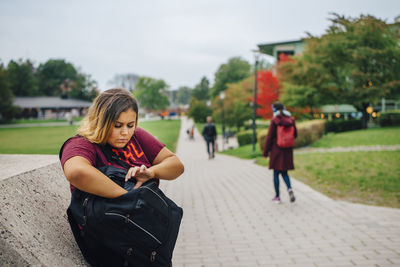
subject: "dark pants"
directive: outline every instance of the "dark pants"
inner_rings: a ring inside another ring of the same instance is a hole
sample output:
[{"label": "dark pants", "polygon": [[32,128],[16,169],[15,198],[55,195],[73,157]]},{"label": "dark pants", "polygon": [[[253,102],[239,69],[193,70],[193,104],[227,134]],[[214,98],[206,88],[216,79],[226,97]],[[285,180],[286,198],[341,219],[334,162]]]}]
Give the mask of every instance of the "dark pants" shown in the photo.
[{"label": "dark pants", "polygon": [[[207,137],[205,138],[207,146],[207,150],[208,154],[213,156],[215,152],[215,139],[213,138],[209,138]],[[210,149],[210,144],[211,146],[211,152]]]},{"label": "dark pants", "polygon": [[274,170],[274,184],[276,195],[278,198],[280,194],[279,189],[279,174],[281,174],[288,189],[291,189],[291,185],[289,176],[287,171],[284,171]]}]

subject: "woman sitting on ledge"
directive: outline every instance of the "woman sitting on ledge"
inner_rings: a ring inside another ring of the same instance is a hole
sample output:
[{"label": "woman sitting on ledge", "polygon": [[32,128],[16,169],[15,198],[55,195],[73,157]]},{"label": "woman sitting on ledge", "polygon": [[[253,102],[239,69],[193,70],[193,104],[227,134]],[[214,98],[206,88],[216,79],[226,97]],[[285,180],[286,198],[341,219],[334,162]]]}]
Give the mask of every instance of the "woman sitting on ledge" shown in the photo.
[{"label": "woman sitting on ledge", "polygon": [[[71,185],[71,191],[75,188],[88,193],[106,198],[116,198],[127,193],[125,189],[115,183],[96,168],[109,165],[128,170],[124,181],[132,178],[136,179],[135,190],[147,181],[154,178],[166,180],[174,180],[184,172],[184,167],[179,158],[163,144],[145,130],[138,127],[138,103],[126,89],[111,89],[102,93],[95,99],[81,125],[77,135],[66,141],[60,153],[61,163],[66,177]],[[117,156],[118,161],[108,162],[102,151],[102,146],[107,148]],[[101,258],[101,251],[108,251],[101,244],[93,250]]]}]

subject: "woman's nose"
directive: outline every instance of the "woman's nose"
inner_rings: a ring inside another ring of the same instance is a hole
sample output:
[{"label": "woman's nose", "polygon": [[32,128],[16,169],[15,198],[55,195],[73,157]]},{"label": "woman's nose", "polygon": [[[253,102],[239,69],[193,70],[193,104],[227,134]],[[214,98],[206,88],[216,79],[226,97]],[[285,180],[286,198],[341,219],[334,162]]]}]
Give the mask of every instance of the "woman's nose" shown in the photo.
[{"label": "woman's nose", "polygon": [[127,127],[122,127],[121,132],[122,135],[126,135],[128,132],[128,131]]}]

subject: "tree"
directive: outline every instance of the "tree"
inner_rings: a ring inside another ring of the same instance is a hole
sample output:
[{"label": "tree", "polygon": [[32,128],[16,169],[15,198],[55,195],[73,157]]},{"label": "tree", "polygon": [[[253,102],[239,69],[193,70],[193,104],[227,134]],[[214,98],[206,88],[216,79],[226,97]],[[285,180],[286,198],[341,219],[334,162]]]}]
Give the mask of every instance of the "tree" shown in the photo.
[{"label": "tree", "polygon": [[30,60],[23,61],[20,59],[17,61],[11,60],[8,64],[7,68],[8,74],[8,79],[10,86],[10,88],[15,96],[34,96],[39,94],[38,87],[38,83],[37,79],[35,75],[35,68]]},{"label": "tree", "polygon": [[239,102],[235,102],[226,108],[225,117],[226,122],[229,127],[236,127],[236,128],[238,132],[243,125],[244,127],[244,123],[252,118],[252,111],[251,107],[247,104],[246,104]]},{"label": "tree", "polygon": [[134,90],[136,82],[139,80],[140,76],[132,73],[127,73],[125,74],[117,74],[113,77],[114,78],[107,83],[109,85],[111,85],[117,87],[121,87],[126,89],[130,91],[131,93]]},{"label": "tree", "polygon": [[98,94],[97,83],[88,75],[79,71],[71,64],[62,59],[52,59],[44,63],[39,65],[37,72],[39,87],[39,94],[49,96],[60,96],[64,98],[76,98],[89,101],[94,99]]},{"label": "tree", "polygon": [[4,65],[0,63],[0,122],[7,122],[11,120],[16,114],[18,109],[17,108],[13,106],[13,100],[14,96],[11,90],[11,86],[10,85],[7,70],[2,66]]},{"label": "tree", "polygon": [[80,99],[88,101],[92,101],[99,93],[97,82],[92,79],[90,75],[84,74],[80,74],[80,73],[77,75],[76,86],[71,87],[71,88],[68,93],[68,97],[73,98]]},{"label": "tree", "polygon": [[250,64],[246,61],[238,57],[234,57],[229,59],[227,63],[221,65],[215,74],[215,82],[213,87],[211,91],[211,95],[214,99],[221,91],[226,91],[228,83],[234,83],[243,80],[251,75],[250,70]]},{"label": "tree", "polygon": [[142,107],[146,108],[150,110],[160,110],[165,109],[169,105],[169,101],[167,95],[167,91],[168,85],[161,79],[156,79],[148,77],[140,77],[135,86],[133,93],[138,100]]},{"label": "tree", "polygon": [[[278,99],[280,86],[277,78],[271,70],[263,70],[258,72],[257,77],[258,86],[257,87],[258,90],[257,95],[257,116],[261,116],[265,119],[270,119],[273,115],[271,105]],[[251,101],[254,102],[254,96]]]},{"label": "tree", "polygon": [[[252,109],[250,105],[252,93],[254,88],[254,81],[253,77],[248,77],[242,81],[230,84],[227,85],[227,89],[225,90],[224,109],[224,116],[226,124],[230,127],[236,127],[238,132],[243,125],[248,120],[252,117]],[[220,121],[221,119],[222,108],[221,101],[218,96],[217,96],[212,106],[213,110],[213,115],[216,119],[216,121]]]},{"label": "tree", "polygon": [[209,84],[210,84],[208,79],[204,76],[201,80],[199,84],[196,85],[192,92],[192,97],[193,97],[199,100],[208,100],[209,98],[209,89],[210,91]]},{"label": "tree", "polygon": [[280,101],[285,105],[293,108],[292,111],[297,114],[303,116],[310,111],[312,112],[323,104],[328,103],[327,99],[333,99],[333,95],[328,95],[328,93],[317,89],[324,79],[327,79],[326,74],[320,71],[319,66],[311,64],[300,58],[295,59],[284,54],[279,55],[280,60],[278,66],[278,77],[281,82]]},{"label": "tree", "polygon": [[[321,38],[311,36],[306,39],[306,48],[303,54],[294,61],[282,63],[280,67],[280,78],[284,83],[284,98],[294,100],[300,105],[310,104],[310,99],[305,99],[311,95],[317,94],[314,105],[331,104],[351,104],[363,113],[363,124],[365,128],[368,117],[366,109],[370,104],[377,103],[383,97],[390,97],[394,98],[400,96],[400,47],[398,43],[400,37],[399,24],[388,24],[383,21],[372,16],[366,16],[362,15],[358,18],[347,18],[333,13],[332,24]],[[287,94],[295,94],[295,97],[288,97]]]},{"label": "tree", "polygon": [[186,105],[190,103],[192,89],[186,86],[182,86],[181,88],[180,86],[177,92],[177,100],[178,104]]},{"label": "tree", "polygon": [[78,73],[74,66],[70,63],[66,62],[62,59],[52,59],[44,63],[39,65],[38,70],[39,90],[42,95],[51,96],[57,96],[62,94],[66,95],[72,86],[76,86],[81,90],[81,84],[77,84],[78,78]]},{"label": "tree", "polygon": [[283,84],[284,92],[280,98],[281,102],[290,107],[313,108],[317,105],[322,102],[319,97],[319,92],[315,87],[304,85]]},{"label": "tree", "polygon": [[195,122],[199,122],[203,123],[206,122],[207,115],[208,116],[212,114],[212,111],[210,107],[208,107],[204,101],[200,101],[195,98],[192,98],[191,100],[190,107],[188,111],[188,116],[194,119]]}]

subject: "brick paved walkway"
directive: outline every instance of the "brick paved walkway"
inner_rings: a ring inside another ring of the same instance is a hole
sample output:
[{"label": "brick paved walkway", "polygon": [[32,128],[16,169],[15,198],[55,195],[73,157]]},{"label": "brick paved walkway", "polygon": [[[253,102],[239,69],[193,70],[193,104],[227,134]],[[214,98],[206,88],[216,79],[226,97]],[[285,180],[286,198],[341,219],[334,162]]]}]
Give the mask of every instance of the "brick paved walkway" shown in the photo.
[{"label": "brick paved walkway", "polygon": [[185,131],[192,124],[184,118],[182,122],[181,132],[177,150],[178,155],[185,165],[185,173],[178,179],[172,182],[162,182],[162,186],[167,194],[184,208],[184,215],[180,232],[174,254],[174,267],[187,266],[209,267],[216,266],[232,267],[237,266],[249,267],[256,266],[400,266],[400,210],[361,205],[332,200],[293,179],[292,183],[297,199],[292,205],[289,201],[282,182],[281,186],[283,203],[279,205],[270,202],[273,196],[272,173],[267,168],[258,166],[251,161],[217,154],[215,160],[208,160],[204,142],[197,131],[193,142],[188,140]]}]

